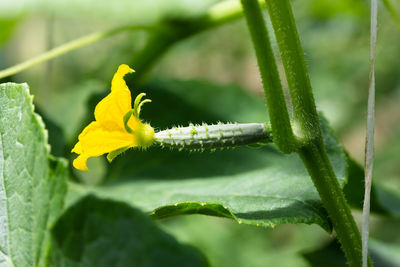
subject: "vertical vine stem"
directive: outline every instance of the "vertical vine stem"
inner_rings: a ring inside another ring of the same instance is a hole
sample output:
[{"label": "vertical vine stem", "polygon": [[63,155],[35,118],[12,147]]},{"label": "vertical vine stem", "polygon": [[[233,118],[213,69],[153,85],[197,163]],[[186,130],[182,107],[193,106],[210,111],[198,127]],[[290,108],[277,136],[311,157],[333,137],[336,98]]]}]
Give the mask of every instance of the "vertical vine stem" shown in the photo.
[{"label": "vertical vine stem", "polygon": [[[327,155],[322,137],[320,125],[310,82],[301,46],[289,0],[267,0],[266,3],[278,44],[292,100],[294,112],[294,133],[296,138],[301,141],[296,143],[296,150],[304,163],[319,194],[322,202],[329,215],[338,238],[350,266],[362,266],[362,247],[361,236],[339,184]],[[242,4],[254,45],[261,75],[266,72],[270,72],[270,76],[279,74],[273,69],[269,68],[275,64],[263,65],[259,63],[273,60],[270,50],[269,41],[265,40],[267,36],[265,27],[261,11],[256,0],[242,0]],[[275,98],[277,94],[272,93],[266,88],[267,97],[273,102],[282,100]],[[274,123],[271,123],[274,142],[277,134]],[[276,105],[271,105],[268,109],[276,113]],[[283,105],[279,105],[279,113],[282,107],[287,108]],[[279,83],[277,92],[282,89]]]},{"label": "vertical vine stem", "polygon": [[368,103],[367,120],[367,129],[365,149],[365,189],[362,220],[362,247],[363,267],[367,266],[368,245],[369,231],[370,198],[372,178],[374,151],[374,139],[375,95],[375,72],[374,68],[375,56],[377,33],[377,19],[378,13],[377,0],[371,0],[371,13],[370,46],[370,62],[369,85]]},{"label": "vertical vine stem", "polygon": [[299,134],[301,139],[305,139],[305,144],[298,152],[306,167],[318,192],[332,222],[338,238],[350,266],[362,266],[362,249],[361,236],[346,200],[338,182],[327,155],[321,134],[321,130],[316,109],[311,86],[299,37],[289,0],[268,0],[266,3],[278,44],[284,67],[288,83],[294,109],[295,122],[300,129]]},{"label": "vertical vine stem", "polygon": [[299,154],[308,171],[317,190],[324,206],[327,211],[337,235],[339,241],[345,254],[347,261],[350,266],[361,266],[362,262],[361,243],[361,236],[339,184],[330,163],[321,140],[320,142],[313,141],[300,149]]},{"label": "vertical vine stem", "polygon": [[318,116],[312,92],[311,84],[309,79],[307,70],[295,23],[289,0],[267,0],[266,3],[275,34],[278,44],[292,100],[294,114],[294,118],[296,125],[295,129],[299,130],[295,134],[302,139],[309,140],[321,137],[321,133]]},{"label": "vertical vine stem", "polygon": [[269,39],[267,30],[264,19],[262,15],[261,9],[257,0],[241,0],[243,7],[244,13],[248,26],[255,50],[256,55],[260,72],[265,93],[266,101],[272,127],[272,131],[274,142],[282,152],[287,153],[294,151],[295,143],[288,112],[280,79],[274,56]]}]

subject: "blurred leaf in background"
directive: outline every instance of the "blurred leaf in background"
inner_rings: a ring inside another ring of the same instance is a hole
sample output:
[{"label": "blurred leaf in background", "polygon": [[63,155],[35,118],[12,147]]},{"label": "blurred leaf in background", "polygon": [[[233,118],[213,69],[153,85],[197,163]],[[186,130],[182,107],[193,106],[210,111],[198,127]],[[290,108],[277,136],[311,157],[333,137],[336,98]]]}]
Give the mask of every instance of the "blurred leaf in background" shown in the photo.
[{"label": "blurred leaf in background", "polygon": [[[337,267],[346,266],[346,261],[343,253],[340,248],[340,245],[336,239],[332,241],[323,247],[317,250],[309,252],[303,254],[311,266],[315,267],[322,266],[333,267]],[[389,244],[385,243],[372,239],[369,242],[369,252],[371,256],[374,266],[381,267],[395,267],[399,266],[400,260],[400,246],[397,244]]]},{"label": "blurred leaf in background", "polygon": [[98,199],[92,196],[88,196],[81,200],[62,215],[53,229],[53,243],[52,266],[59,266],[133,266],[194,266],[198,267],[209,266],[205,257],[195,248],[180,244],[171,236],[159,229],[149,217],[138,210],[122,203]]}]

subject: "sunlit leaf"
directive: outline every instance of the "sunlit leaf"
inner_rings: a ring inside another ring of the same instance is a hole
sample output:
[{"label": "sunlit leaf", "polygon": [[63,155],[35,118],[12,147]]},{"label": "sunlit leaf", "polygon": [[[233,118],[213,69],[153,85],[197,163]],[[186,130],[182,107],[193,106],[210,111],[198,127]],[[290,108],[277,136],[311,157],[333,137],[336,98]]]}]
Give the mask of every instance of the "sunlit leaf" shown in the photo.
[{"label": "sunlit leaf", "polygon": [[[145,151],[132,150],[119,157],[110,166],[107,178],[115,181],[104,186],[93,188],[81,188],[77,185],[72,185],[71,196],[76,194],[76,190],[92,191],[100,195],[123,201],[139,207],[148,212],[152,212],[154,218],[161,218],[176,215],[197,213],[231,218],[240,223],[272,227],[285,223],[297,223],[318,224],[329,232],[331,226],[317,193],[300,159],[295,154],[283,155],[272,146],[266,146],[258,149],[243,147],[239,149],[200,153],[163,150],[155,147]],[[259,121],[267,117],[262,99],[254,97],[237,87],[228,86],[222,87],[200,82],[182,82],[174,81],[147,85],[148,94],[154,101],[144,111],[145,118],[155,127],[166,127],[191,121],[199,124],[202,120],[210,123],[218,121]],[[346,179],[347,164],[344,152],[330,132],[328,125],[323,120],[326,148],[342,186]]]},{"label": "sunlit leaf", "polygon": [[48,230],[62,209],[66,187],[66,161],[50,156],[47,141],[47,135],[41,118],[33,111],[32,98],[29,94],[28,85],[22,84],[5,83],[0,85],[0,200],[0,266],[44,266],[49,250],[49,239]]}]

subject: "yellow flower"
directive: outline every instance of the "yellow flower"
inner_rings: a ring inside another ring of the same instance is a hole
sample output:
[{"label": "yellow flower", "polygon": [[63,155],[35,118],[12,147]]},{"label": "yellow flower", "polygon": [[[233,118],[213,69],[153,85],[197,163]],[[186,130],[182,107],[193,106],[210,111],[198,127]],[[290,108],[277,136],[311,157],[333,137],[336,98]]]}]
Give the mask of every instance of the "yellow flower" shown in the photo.
[{"label": "yellow flower", "polygon": [[148,99],[142,101],[141,98],[146,94],[142,93],[137,96],[134,102],[134,107],[132,110],[131,99],[131,94],[123,78],[126,74],[134,72],[128,65],[122,63],[119,67],[112,80],[111,89],[110,94],[100,101],[95,108],[95,121],[91,122],[82,132],[78,137],[79,141],[71,151],[80,155],[73,161],[73,165],[76,169],[83,170],[88,170],[86,162],[88,158],[102,155],[108,153],[107,158],[110,162],[118,155],[130,148],[135,147],[148,147],[153,143],[154,137],[154,130],[151,126],[140,121],[139,117],[141,106],[147,102],[152,102]]}]

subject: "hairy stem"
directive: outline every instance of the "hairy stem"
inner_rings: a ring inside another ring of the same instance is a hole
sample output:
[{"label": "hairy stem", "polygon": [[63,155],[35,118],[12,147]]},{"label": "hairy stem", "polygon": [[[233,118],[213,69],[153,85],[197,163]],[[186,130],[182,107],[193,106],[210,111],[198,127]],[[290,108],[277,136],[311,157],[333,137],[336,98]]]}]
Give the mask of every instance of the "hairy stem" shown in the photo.
[{"label": "hairy stem", "polygon": [[332,222],[338,238],[350,266],[361,266],[362,262],[361,236],[336,177],[334,173],[326,152],[322,137],[320,125],[310,82],[293,14],[291,8],[289,0],[266,0],[267,7],[273,26],[285,70],[294,109],[295,129],[298,129],[295,133],[302,141],[303,146],[299,148],[298,152],[306,167],[318,192]]},{"label": "hairy stem", "polygon": [[268,111],[270,115],[270,119],[275,143],[280,150],[285,153],[289,153],[293,151],[295,146],[295,143],[288,112],[280,79],[273,52],[271,46],[262,12],[257,0],[241,0],[243,8],[255,51],[264,89]]},{"label": "hairy stem", "polygon": [[316,138],[320,138],[321,134],[318,116],[306,65],[297,30],[291,8],[289,0],[266,0],[267,7],[277,40],[287,80],[292,101],[294,114],[295,132],[296,136],[307,141]]},{"label": "hairy stem", "polygon": [[350,266],[361,266],[361,236],[342,191],[330,163],[323,145],[321,142],[315,143],[313,142],[303,147],[299,152],[300,157],[305,165],[320,196],[323,204],[328,213],[338,237],[346,256],[348,262]]}]

